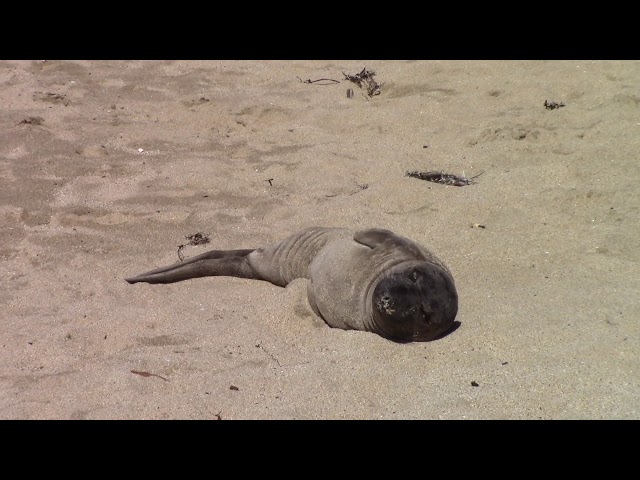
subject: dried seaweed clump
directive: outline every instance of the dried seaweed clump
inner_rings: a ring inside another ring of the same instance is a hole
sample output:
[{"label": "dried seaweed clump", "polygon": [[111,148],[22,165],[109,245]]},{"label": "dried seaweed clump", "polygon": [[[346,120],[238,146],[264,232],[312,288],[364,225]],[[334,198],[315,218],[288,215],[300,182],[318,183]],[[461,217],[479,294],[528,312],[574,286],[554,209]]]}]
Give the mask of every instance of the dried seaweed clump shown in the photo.
[{"label": "dried seaweed clump", "polygon": [[405,173],[407,176],[431,182],[454,186],[465,186],[475,184],[474,179],[480,176],[483,172],[473,177],[469,178],[463,176],[459,176],[442,172],[432,171],[426,172],[413,171]]},{"label": "dried seaweed clump", "polygon": [[186,244],[179,245],[177,253],[180,261],[184,260],[183,248],[187,245],[195,246],[209,243],[210,241],[209,237],[199,232],[185,237],[189,242],[185,245]]},{"label": "dried seaweed clump", "polygon": [[565,104],[561,102],[557,102],[553,101],[549,102],[548,100],[545,100],[544,105],[546,109],[551,110],[552,110],[566,106],[565,105]]},{"label": "dried seaweed clump", "polygon": [[342,72],[346,80],[348,80],[354,83],[360,87],[366,89],[368,96],[372,97],[380,94],[382,85],[375,81],[374,76],[376,75],[374,71],[367,70],[365,66],[362,71],[355,75],[349,75]]},{"label": "dried seaweed clump", "polygon": [[204,234],[198,232],[192,235],[189,235],[184,238],[191,241],[189,241],[188,245],[192,245],[194,246],[199,245],[206,244],[210,242],[210,239]]}]

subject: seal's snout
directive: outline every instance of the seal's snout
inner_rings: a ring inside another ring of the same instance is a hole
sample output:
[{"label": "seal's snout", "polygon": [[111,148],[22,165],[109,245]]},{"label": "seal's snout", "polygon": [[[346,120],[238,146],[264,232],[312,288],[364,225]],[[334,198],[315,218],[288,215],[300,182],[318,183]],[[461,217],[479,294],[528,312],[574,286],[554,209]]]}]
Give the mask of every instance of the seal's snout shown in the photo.
[{"label": "seal's snout", "polygon": [[451,276],[438,266],[426,263],[398,271],[380,281],[374,290],[373,301],[374,308],[373,317],[373,326],[380,335],[393,340],[402,342],[419,341],[429,341],[437,338],[451,328],[457,314],[458,306],[458,296]]}]

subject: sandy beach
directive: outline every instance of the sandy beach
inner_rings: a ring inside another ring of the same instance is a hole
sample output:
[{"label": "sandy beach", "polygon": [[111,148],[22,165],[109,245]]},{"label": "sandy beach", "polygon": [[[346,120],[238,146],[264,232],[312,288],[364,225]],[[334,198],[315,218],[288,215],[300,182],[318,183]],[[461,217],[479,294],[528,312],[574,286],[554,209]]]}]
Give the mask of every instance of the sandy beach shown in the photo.
[{"label": "sandy beach", "polygon": [[[640,419],[640,61],[0,61],[0,419]],[[452,270],[459,294],[458,329],[433,342],[397,344],[372,333],[329,328],[307,303],[307,279],[297,279],[285,288],[260,281],[223,277],[200,278],[167,285],[127,284],[124,278],[214,249],[257,248],[313,225],[360,229],[382,227],[422,243],[438,255]],[[450,186],[407,177],[414,170],[444,172],[475,179],[469,186]],[[373,96],[344,77],[366,68],[374,72],[381,89]],[[187,237],[199,233],[211,242],[192,246]]]}]

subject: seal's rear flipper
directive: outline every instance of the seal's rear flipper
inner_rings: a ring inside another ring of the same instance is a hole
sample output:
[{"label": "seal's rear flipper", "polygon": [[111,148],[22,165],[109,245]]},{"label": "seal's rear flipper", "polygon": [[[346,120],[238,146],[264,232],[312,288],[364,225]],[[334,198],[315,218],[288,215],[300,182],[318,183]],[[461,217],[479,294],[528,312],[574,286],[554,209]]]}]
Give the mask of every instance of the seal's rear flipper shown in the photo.
[{"label": "seal's rear flipper", "polygon": [[140,282],[153,283],[171,283],[193,278],[208,276],[228,276],[253,279],[258,277],[247,261],[247,255],[254,250],[248,249],[243,250],[213,250],[178,263],[150,271],[135,277],[124,279],[131,284]]}]

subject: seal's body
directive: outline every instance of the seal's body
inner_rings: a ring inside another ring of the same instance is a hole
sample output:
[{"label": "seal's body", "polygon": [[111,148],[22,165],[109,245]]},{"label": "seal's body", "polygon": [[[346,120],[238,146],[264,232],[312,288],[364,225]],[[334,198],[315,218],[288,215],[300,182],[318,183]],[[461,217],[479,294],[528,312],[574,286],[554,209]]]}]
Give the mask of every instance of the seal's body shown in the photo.
[{"label": "seal's body", "polygon": [[402,342],[432,340],[451,328],[457,312],[458,298],[451,272],[438,258],[421,245],[388,230],[371,229],[354,232],[348,229],[311,227],[289,237],[282,241],[262,248],[224,251],[214,250],[179,263],[127,279],[128,283],[170,283],[197,277],[218,275],[264,280],[283,287],[296,278],[309,278],[308,299],[313,310],[331,327],[370,331],[392,340]]}]

